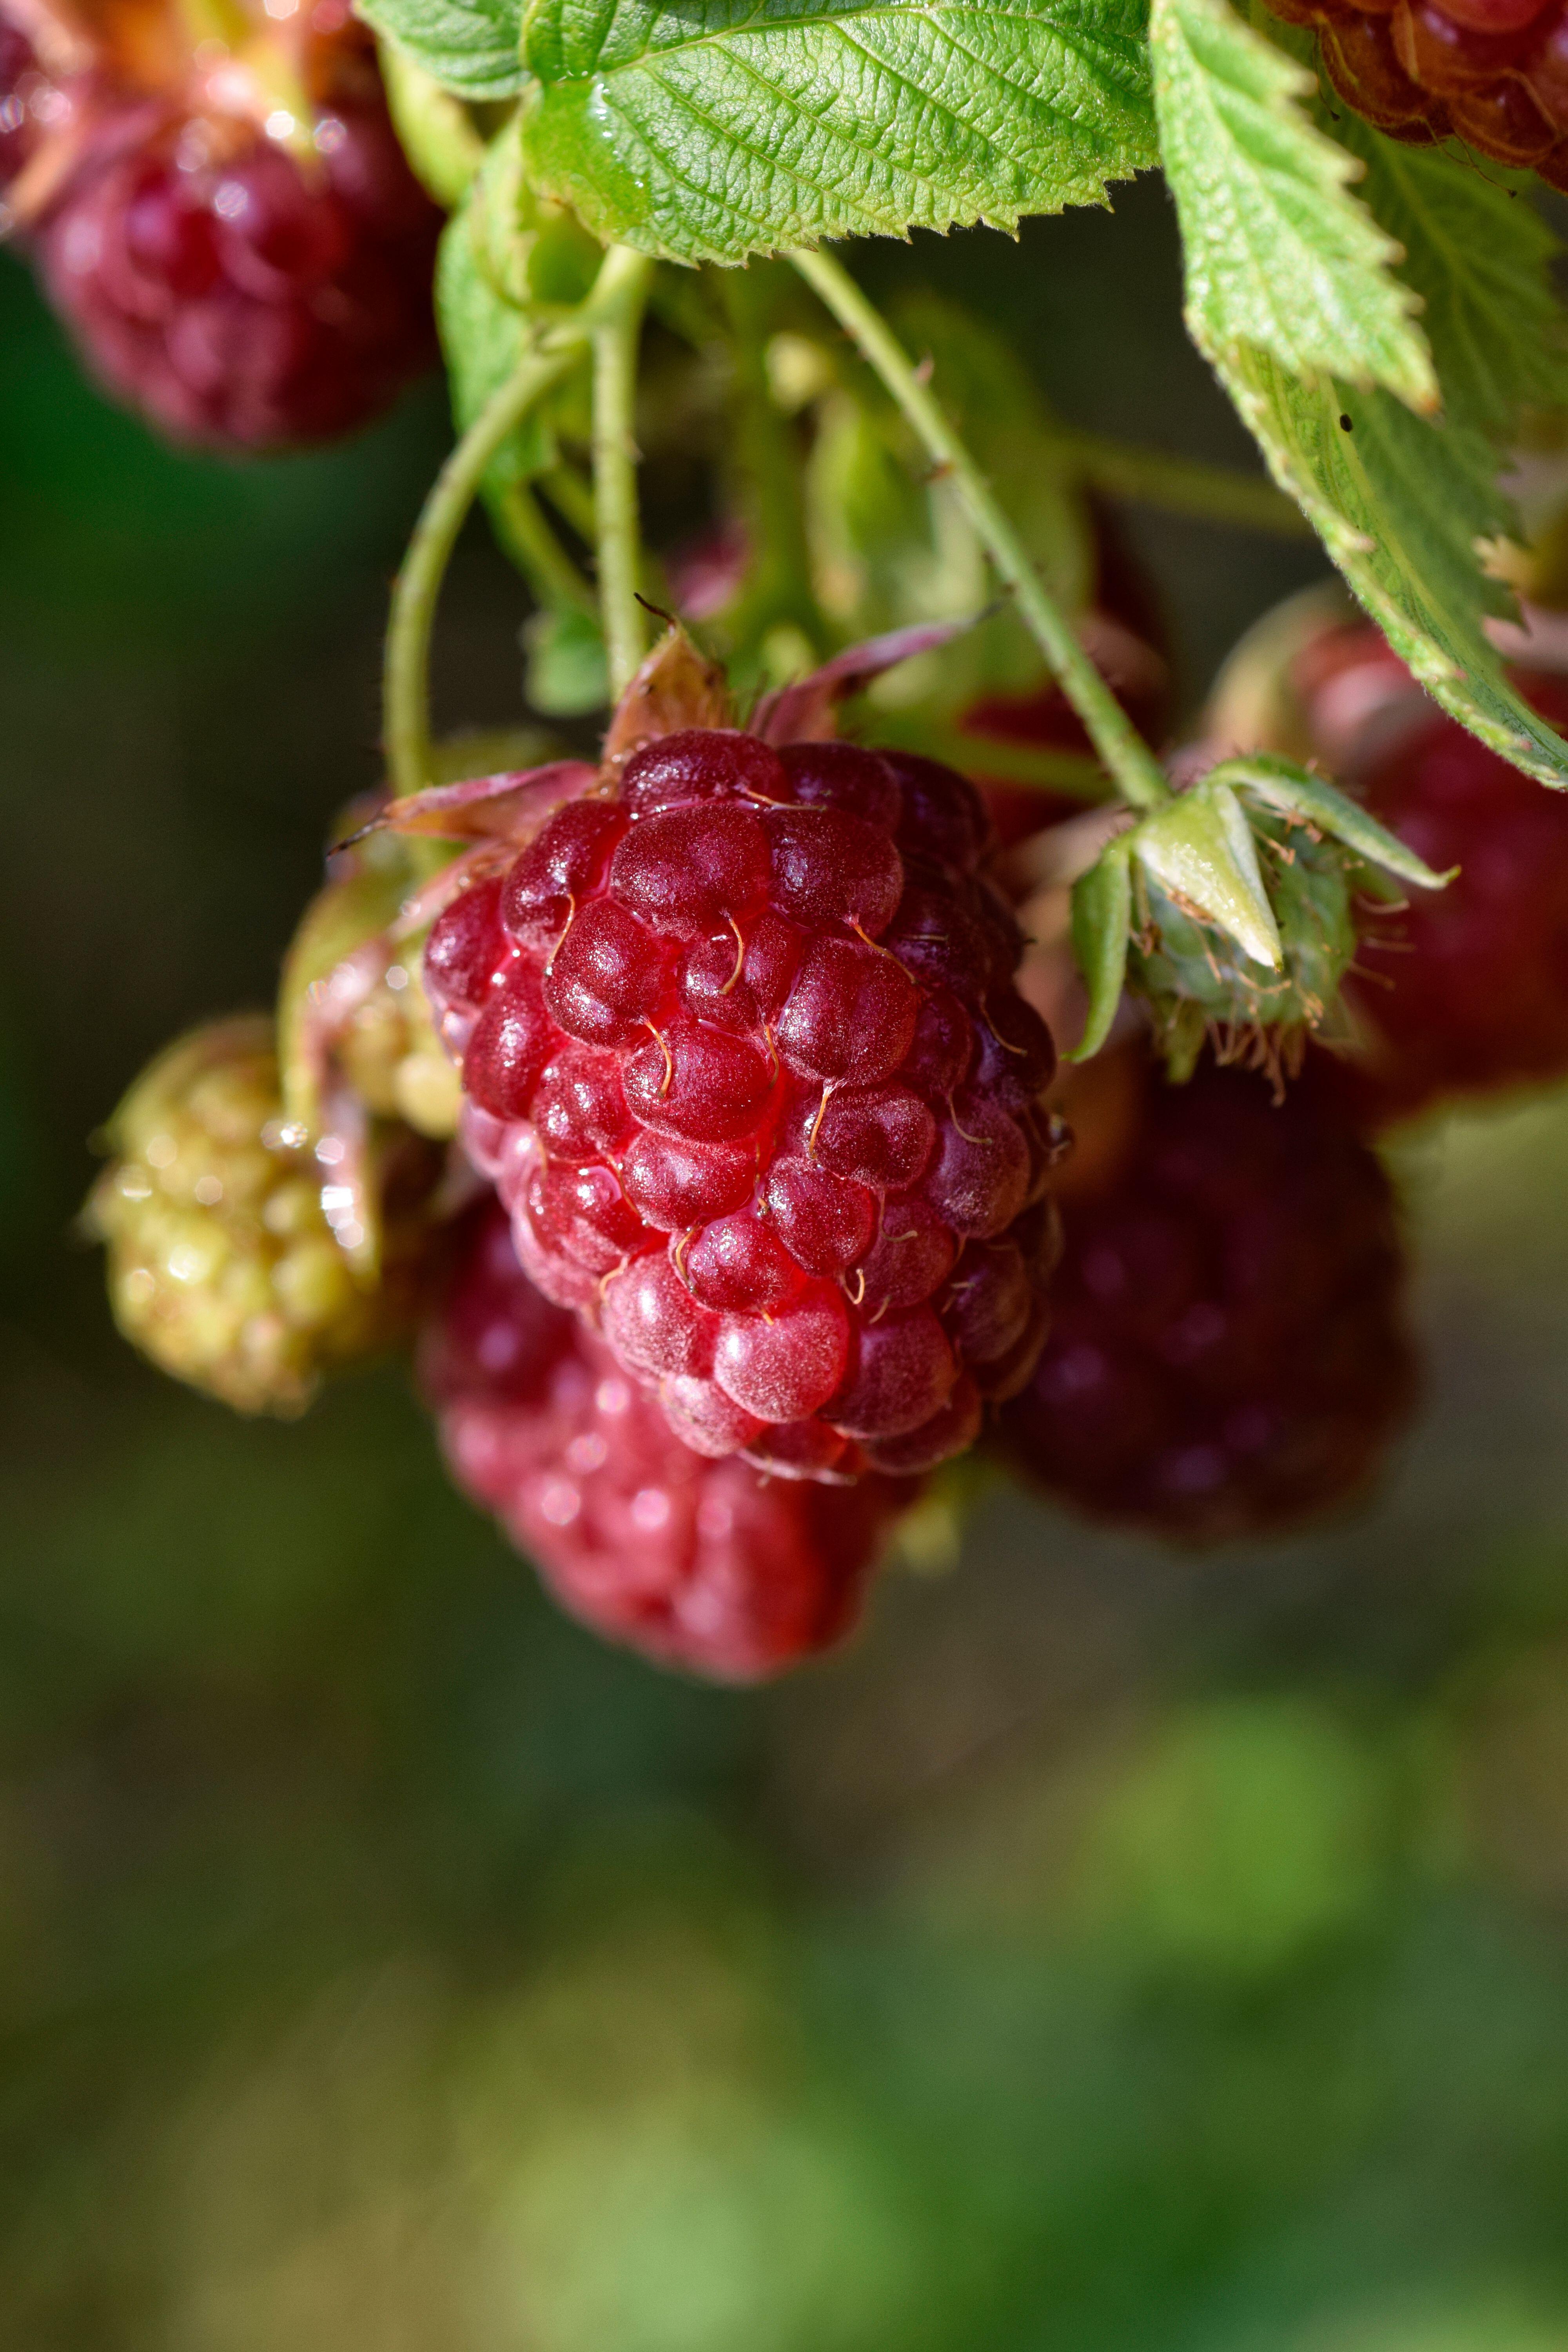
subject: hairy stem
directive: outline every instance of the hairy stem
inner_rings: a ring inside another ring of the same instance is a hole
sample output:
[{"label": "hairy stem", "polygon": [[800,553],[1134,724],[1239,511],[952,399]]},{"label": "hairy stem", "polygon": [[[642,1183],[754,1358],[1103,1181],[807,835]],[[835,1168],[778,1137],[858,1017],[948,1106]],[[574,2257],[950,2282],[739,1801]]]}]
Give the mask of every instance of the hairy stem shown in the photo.
[{"label": "hairy stem", "polygon": [[1171,796],[1162,771],[1082,647],[1065,614],[1048,593],[1003,509],[943,411],[880,315],[840,265],[821,252],[796,251],[790,257],[806,281],[853,339],[937,465],[952,482],[993,564],[1015,593],[1020,614],[1127,802],[1143,811],[1163,806]]},{"label": "hairy stem", "polygon": [[604,317],[624,300],[628,283],[641,288],[648,266],[641,257],[616,247],[608,253],[590,297],[577,311],[542,334],[525,352],[511,377],[498,389],[448,457],[425,501],[393,590],[384,670],[384,745],[393,790],[400,796],[420,789],[430,781],[428,680],[430,640],[437,602],[452,550],[490,460],[531,405],[567,373],[592,343]]},{"label": "hairy stem", "polygon": [[1106,493],[1212,522],[1300,538],[1313,537],[1311,527],[1293,500],[1261,477],[1251,477],[1226,467],[1123,444],[1091,433],[1066,429],[1053,436],[1053,446],[1081,481]]},{"label": "hairy stem", "polygon": [[611,693],[617,698],[637,669],[646,647],[642,609],[637,602],[640,561],[635,414],[637,358],[652,262],[621,248],[638,269],[626,273],[617,300],[606,309],[594,333],[593,461],[600,611],[606,648]]}]

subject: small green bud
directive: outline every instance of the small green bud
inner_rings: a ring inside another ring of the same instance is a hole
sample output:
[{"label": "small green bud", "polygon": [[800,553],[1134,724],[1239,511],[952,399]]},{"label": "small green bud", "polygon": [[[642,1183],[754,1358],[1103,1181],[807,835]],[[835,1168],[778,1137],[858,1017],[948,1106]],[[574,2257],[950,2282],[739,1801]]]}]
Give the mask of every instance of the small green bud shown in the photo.
[{"label": "small green bud", "polygon": [[1208,1037],[1222,1059],[1249,1058],[1279,1074],[1298,1068],[1310,1034],[1335,1044],[1348,1035],[1340,987],[1357,952],[1356,901],[1389,898],[1403,885],[1436,889],[1445,882],[1362,808],[1319,777],[1269,754],[1229,760],[1112,840],[1074,887],[1074,947],[1090,994],[1089,1018],[1075,1059],[1086,1059],[1105,1042],[1123,984],[1145,1001],[1173,1078],[1189,1077]]}]

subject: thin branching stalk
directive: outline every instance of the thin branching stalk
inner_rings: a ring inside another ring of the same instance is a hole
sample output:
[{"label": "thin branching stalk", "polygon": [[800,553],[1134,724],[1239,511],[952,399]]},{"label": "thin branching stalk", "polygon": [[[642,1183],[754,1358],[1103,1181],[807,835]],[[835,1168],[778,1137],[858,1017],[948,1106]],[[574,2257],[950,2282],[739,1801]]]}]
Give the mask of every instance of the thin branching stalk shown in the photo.
[{"label": "thin branching stalk", "polygon": [[394,588],[386,642],[384,680],[384,744],[392,787],[399,796],[420,789],[431,780],[428,698],[429,648],[437,603],[452,549],[491,459],[532,405],[580,362],[605,320],[633,298],[639,317],[649,264],[640,256],[616,247],[607,254],[591,295],[575,313],[546,329],[526,351],[510,378],[498,389],[447,460],[425,502]]},{"label": "thin branching stalk", "polygon": [[528,483],[512,483],[492,504],[492,518],[510,554],[543,604],[597,616],[597,600],[591,584],[561,543]]},{"label": "thin branching stalk", "polygon": [[885,321],[842,267],[821,252],[798,251],[791,257],[797,269],[855,341],[921,441],[936,467],[951,480],[992,562],[1016,597],[1018,612],[1126,801],[1148,811],[1164,804],[1171,795],[1161,769],[1078,640],[1069,622],[1046,587],[984,477],[940,404]]}]

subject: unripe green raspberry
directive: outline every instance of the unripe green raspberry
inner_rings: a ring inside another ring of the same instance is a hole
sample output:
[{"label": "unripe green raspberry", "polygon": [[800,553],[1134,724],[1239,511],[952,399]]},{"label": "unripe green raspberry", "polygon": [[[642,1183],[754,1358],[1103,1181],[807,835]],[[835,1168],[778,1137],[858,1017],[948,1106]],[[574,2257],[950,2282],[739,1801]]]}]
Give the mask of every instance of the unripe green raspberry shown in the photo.
[{"label": "unripe green raspberry", "polygon": [[429,881],[450,854],[450,845],[409,844],[390,834],[372,835],[332,858],[332,875],[305,911],[288,952],[279,1005],[279,1042],[286,1116],[313,1135],[331,1123],[331,1103],[342,1087],[373,1119],[396,1121],[434,1140],[449,1140],[456,1131],[461,1098],[458,1076],[435,1030],[422,980],[422,936],[398,941],[395,929],[423,883]]},{"label": "unripe green raspberry", "polygon": [[336,1045],[337,1057],[346,1081],[368,1110],[377,1117],[400,1119],[417,1132],[436,1139],[449,1139],[456,1131],[461,1099],[459,1075],[437,1035],[421,978],[422,941],[403,954],[391,956],[383,973],[347,1015]]},{"label": "unripe green raspberry", "polygon": [[395,1335],[407,1306],[408,1283],[378,1281],[352,1265],[323,1210],[322,1172],[302,1130],[285,1122],[272,1022],[258,1015],[213,1023],[187,1035],[157,1057],[132,1087],[108,1129],[115,1158],[93,1189],[89,1224],[108,1247],[110,1299],[123,1336],[163,1370],[247,1412],[298,1413],[310,1402],[324,1370],[373,1351]]}]

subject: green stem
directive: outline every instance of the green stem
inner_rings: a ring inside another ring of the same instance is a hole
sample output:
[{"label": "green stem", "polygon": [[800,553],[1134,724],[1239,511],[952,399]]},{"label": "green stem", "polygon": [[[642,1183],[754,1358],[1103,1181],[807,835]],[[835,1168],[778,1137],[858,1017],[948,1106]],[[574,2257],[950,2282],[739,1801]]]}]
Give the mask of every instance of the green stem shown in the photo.
[{"label": "green stem", "polygon": [[1053,444],[1077,476],[1087,484],[1112,495],[1205,520],[1300,538],[1312,538],[1311,527],[1292,500],[1262,478],[1252,478],[1230,468],[1132,446],[1088,432],[1064,430],[1053,436]]},{"label": "green stem", "polygon": [[491,501],[491,513],[510,554],[544,604],[595,616],[598,605],[592,586],[561,544],[527,483],[518,482]]},{"label": "green stem", "polygon": [[637,602],[640,550],[635,417],[637,357],[652,264],[641,256],[628,255],[638,266],[638,275],[628,275],[620,298],[603,316],[594,334],[593,462],[600,605],[612,697],[618,697],[638,667],[646,646],[642,609]]},{"label": "green stem", "polygon": [[539,487],[568,525],[586,544],[593,545],[595,534],[595,510],[593,488],[586,478],[573,466],[563,461],[538,478]]},{"label": "green stem", "polygon": [[822,252],[795,251],[790,257],[805,280],[851,336],[938,466],[952,481],[990,559],[1016,596],[1021,616],[1128,803],[1144,811],[1163,806],[1171,796],[1162,771],[1079,642],[1065,615],[1046,589],[1010,522],[955,430],[879,314],[844,269]]},{"label": "green stem", "polygon": [[648,266],[640,257],[615,247],[607,254],[593,291],[580,310],[545,332],[525,352],[511,377],[496,391],[448,457],[426,499],[394,587],[385,648],[384,680],[384,745],[393,790],[400,797],[429,782],[428,681],[430,637],[439,590],[453,547],[490,460],[534,402],[571,370],[592,342],[604,318],[624,300],[628,284],[640,288]]}]

